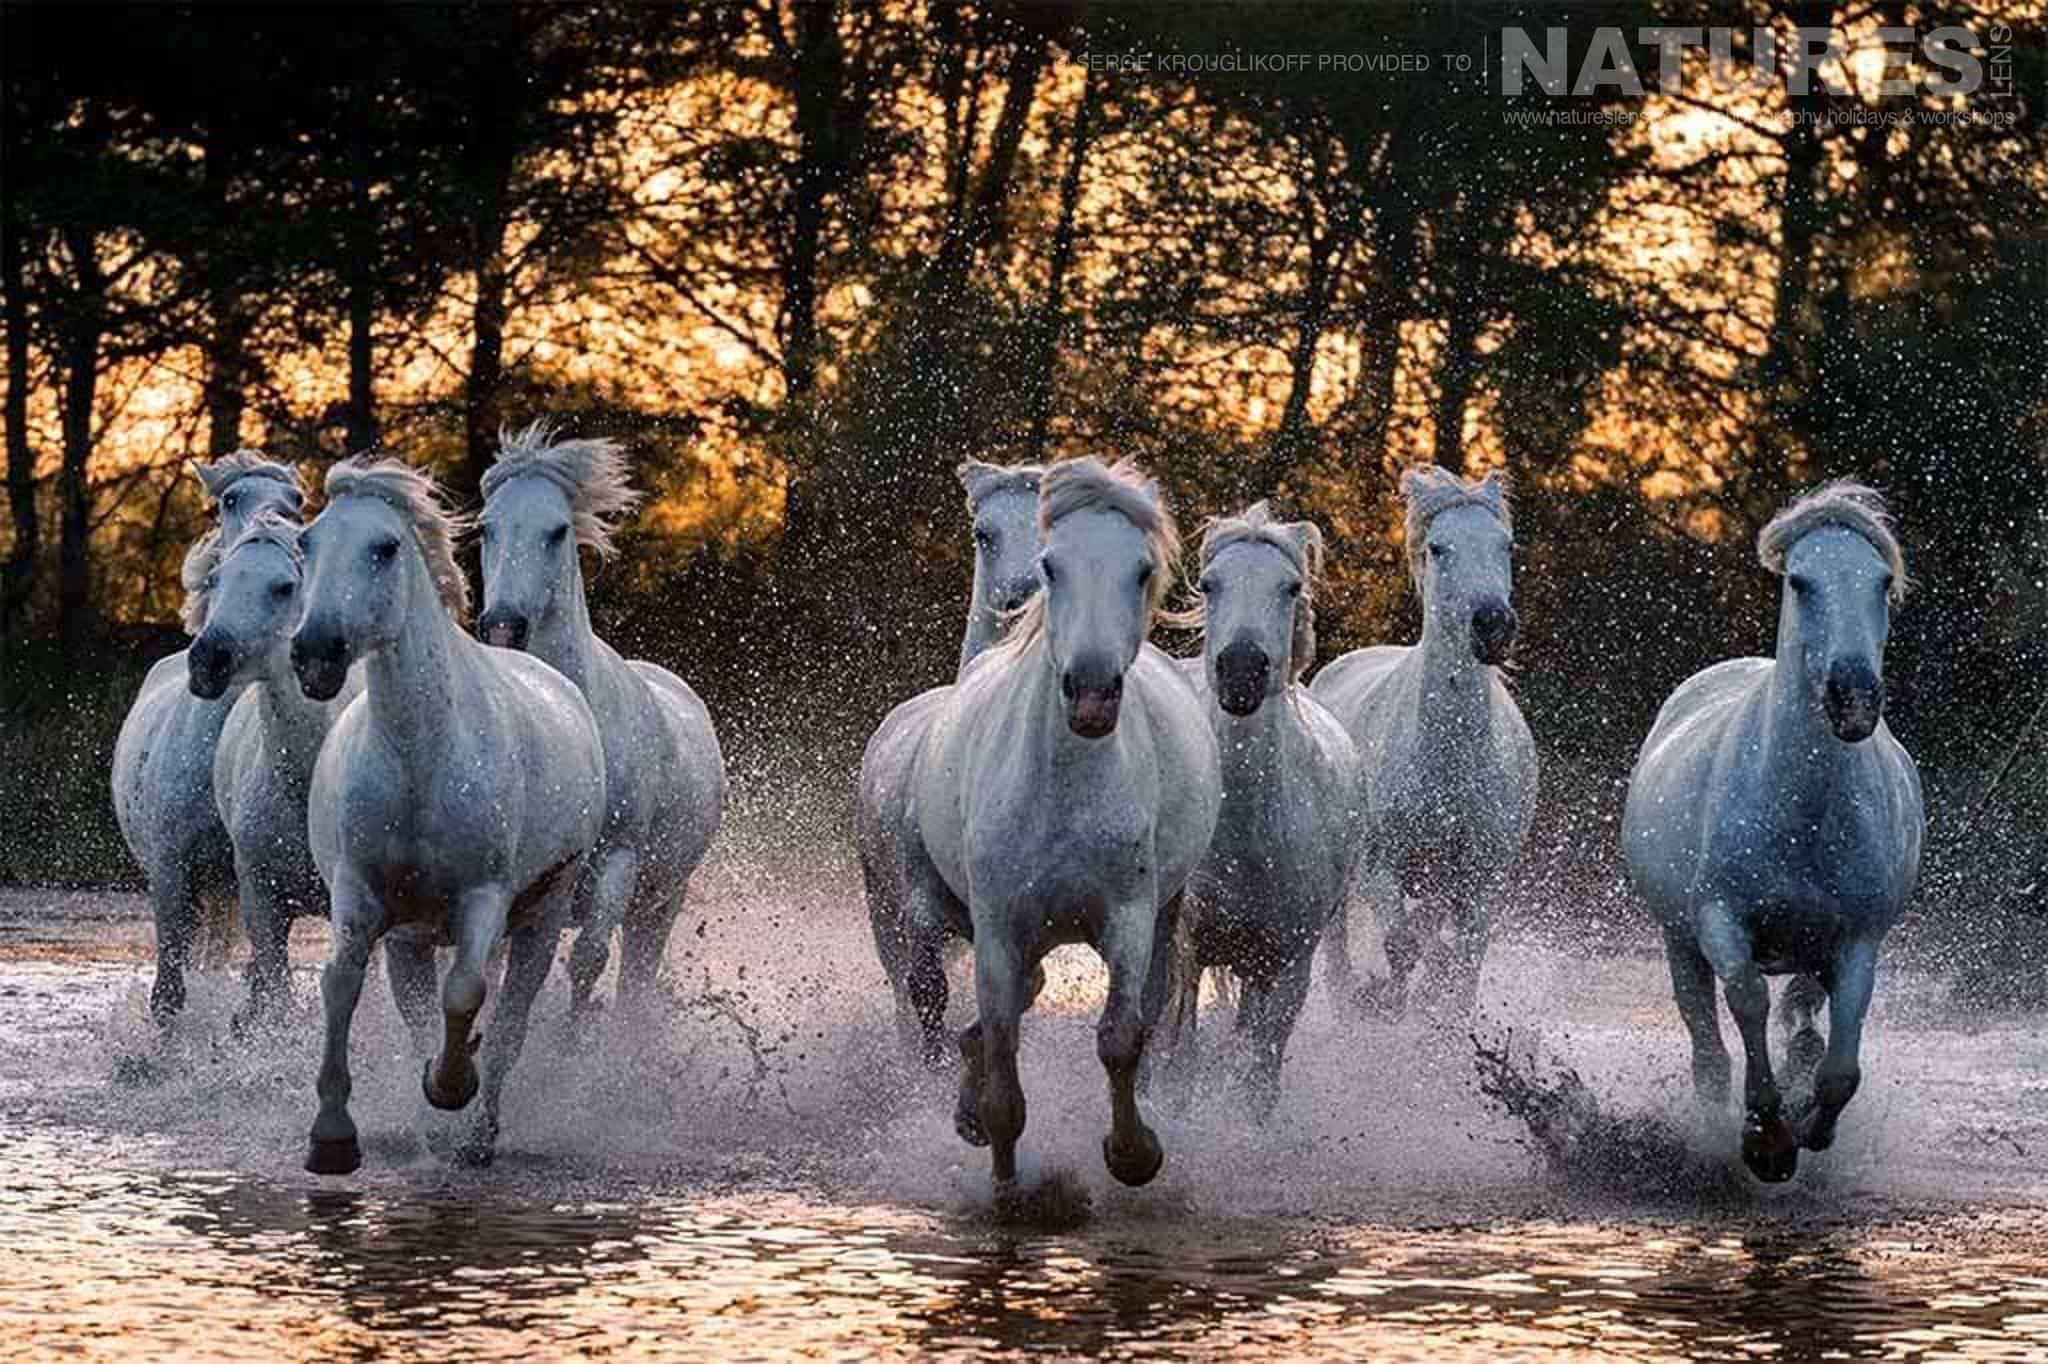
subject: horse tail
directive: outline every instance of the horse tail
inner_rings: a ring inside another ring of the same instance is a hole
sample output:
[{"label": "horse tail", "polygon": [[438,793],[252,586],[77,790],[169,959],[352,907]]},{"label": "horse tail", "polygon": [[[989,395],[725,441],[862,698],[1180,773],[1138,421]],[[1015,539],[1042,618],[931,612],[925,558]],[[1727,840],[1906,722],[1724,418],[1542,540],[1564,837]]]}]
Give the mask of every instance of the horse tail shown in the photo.
[{"label": "horse tail", "polygon": [[1202,969],[1196,948],[1194,931],[1197,914],[1184,903],[1176,915],[1170,939],[1163,947],[1171,954],[1168,969],[1168,992],[1162,1013],[1167,1051],[1176,1051],[1181,1045],[1186,1029],[1195,1023],[1199,1006]]}]

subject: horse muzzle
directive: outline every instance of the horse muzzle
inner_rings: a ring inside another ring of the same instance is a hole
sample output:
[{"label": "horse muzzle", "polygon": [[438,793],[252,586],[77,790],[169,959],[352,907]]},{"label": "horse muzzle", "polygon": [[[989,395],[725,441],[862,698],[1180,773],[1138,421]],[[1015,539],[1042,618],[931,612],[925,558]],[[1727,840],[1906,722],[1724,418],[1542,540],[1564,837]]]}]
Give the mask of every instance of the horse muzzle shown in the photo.
[{"label": "horse muzzle", "polygon": [[233,647],[209,629],[196,638],[187,653],[189,691],[196,697],[209,700],[218,699],[226,693],[232,679],[234,664]]},{"label": "horse muzzle", "polygon": [[486,644],[495,647],[524,650],[530,633],[530,624],[526,616],[501,606],[488,609],[477,619],[476,632],[479,639]]},{"label": "horse muzzle", "polygon": [[1248,640],[1238,640],[1229,645],[1217,656],[1214,669],[1215,690],[1218,703],[1226,713],[1240,717],[1253,715],[1260,707],[1265,697],[1270,675],[1270,660],[1264,650]]},{"label": "horse muzzle", "polygon": [[1831,669],[1823,689],[1823,709],[1831,729],[1838,738],[1849,743],[1861,742],[1873,734],[1882,716],[1884,693],[1883,681],[1864,664],[1837,665]]},{"label": "horse muzzle", "polygon": [[347,639],[338,633],[309,634],[303,630],[294,636],[290,651],[290,660],[303,692],[310,699],[325,701],[338,695],[345,683],[349,661],[349,649]]},{"label": "horse muzzle", "polygon": [[1071,731],[1080,737],[1094,739],[1112,734],[1117,725],[1123,688],[1123,677],[1119,674],[1105,683],[1086,683],[1078,681],[1071,672],[1062,678],[1062,690],[1068,704],[1067,720]]},{"label": "horse muzzle", "polygon": [[1483,603],[1474,609],[1472,620],[1472,647],[1475,658],[1484,665],[1497,666],[1505,662],[1514,642],[1518,626],[1518,616],[1506,602],[1497,600]]}]

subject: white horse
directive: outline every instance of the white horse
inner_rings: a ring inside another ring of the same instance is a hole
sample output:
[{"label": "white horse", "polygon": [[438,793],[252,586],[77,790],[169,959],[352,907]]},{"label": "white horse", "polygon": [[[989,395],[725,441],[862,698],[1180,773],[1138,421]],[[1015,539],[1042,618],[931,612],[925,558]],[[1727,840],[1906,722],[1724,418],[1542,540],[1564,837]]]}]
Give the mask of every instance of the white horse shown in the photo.
[{"label": "white horse", "polygon": [[483,477],[483,606],[476,632],[488,644],[527,651],[578,685],[592,709],[603,740],[607,799],[603,829],[577,894],[576,917],[580,930],[570,959],[571,1019],[583,1017],[607,960],[612,931],[624,927],[618,999],[629,1011],[646,1008],[691,876],[707,851],[720,821],[727,782],[718,740],[705,704],[680,678],[651,662],[625,660],[591,629],[579,548],[608,558],[615,522],[637,504],[621,449],[608,439],[554,441],[547,425],[538,422],[502,440],[498,459]]},{"label": "white horse", "polygon": [[[215,751],[235,695],[197,696],[188,688],[187,656],[182,650],[152,665],[117,737],[111,780],[114,808],[125,840],[145,874],[154,915],[158,965],[151,993],[151,1013],[165,1024],[182,1009],[185,997],[184,975],[199,934],[204,903],[227,904],[235,889],[231,845],[214,803],[213,782]],[[248,449],[195,468],[218,521],[187,553],[181,576],[187,594],[182,622],[193,636],[203,630],[209,582],[224,540],[237,537],[257,514],[267,511],[296,519],[302,505],[302,489],[295,471]]]},{"label": "white horse", "polygon": [[1220,800],[1216,743],[1192,689],[1171,661],[1143,645],[1176,563],[1177,537],[1156,487],[1131,468],[1084,459],[1054,464],[1043,476],[1038,505],[1041,589],[1008,637],[969,668],[933,715],[908,785],[906,893],[918,921],[940,921],[974,942],[978,1019],[959,1038],[965,1064],[955,1125],[967,1141],[992,1145],[992,1171],[999,1193],[1014,1188],[1017,1144],[1027,1117],[1016,1065],[1019,1027],[1043,955],[1062,942],[1090,942],[1108,965],[1109,987],[1096,1047],[1109,1079],[1113,1123],[1102,1148],[1109,1171],[1125,1184],[1146,1184],[1162,1164],[1163,1149],[1137,1109],[1136,1088],[1147,1037],[1166,999],[1172,925],[1187,880],[1210,844]]},{"label": "white horse", "polygon": [[[462,631],[468,591],[452,551],[456,524],[425,475],[397,461],[362,457],[335,465],[327,478],[328,506],[301,538],[306,563],[305,614],[290,646],[293,666],[308,697],[326,701],[342,691],[351,662],[362,661],[365,687],[336,723],[316,763],[308,805],[309,844],[331,900],[332,955],[322,978],[325,1042],[306,1168],[318,1174],[348,1173],[361,1162],[349,1111],[348,1036],[371,947],[384,934],[453,944],[457,952],[441,989],[444,1041],[422,1077],[426,1100],[443,1110],[466,1107],[478,1089],[471,1027],[485,999],[485,968],[500,940],[509,940],[507,967],[484,1061],[484,1103],[459,1153],[471,1162],[488,1162],[496,1139],[500,1095],[555,952],[577,876],[600,834],[605,807],[603,749],[590,708],[577,688],[552,668],[523,654],[485,647]],[[393,981],[400,1000],[420,994],[415,982]]]},{"label": "white horse", "polygon": [[234,1019],[237,1028],[268,1019],[288,998],[288,938],[292,918],[327,913],[327,898],[307,842],[307,792],[316,758],[333,722],[360,686],[359,680],[333,702],[307,700],[290,670],[289,642],[299,618],[302,567],[298,523],[264,511],[222,552],[195,606],[207,623],[186,653],[193,695],[215,699],[239,691],[218,740],[212,784],[218,812],[232,845],[242,924],[251,945],[248,1007]]},{"label": "white horse", "polygon": [[1424,466],[1406,470],[1400,484],[1407,503],[1405,541],[1411,579],[1422,596],[1424,624],[1419,645],[1369,647],[1345,655],[1318,672],[1311,690],[1345,726],[1362,753],[1366,832],[1358,885],[1378,910],[1390,976],[1383,992],[1370,997],[1354,990],[1344,915],[1334,917],[1329,934],[1332,982],[1341,998],[1358,999],[1397,1015],[1405,1005],[1409,974],[1440,935],[1447,911],[1455,931],[1443,1004],[1467,1012],[1475,1005],[1491,913],[1527,837],[1537,790],[1537,759],[1529,729],[1499,674],[1518,625],[1512,605],[1512,524],[1505,486],[1498,472],[1469,483],[1440,468]]},{"label": "white horse", "polygon": [[1345,730],[1299,681],[1316,654],[1313,595],[1323,559],[1322,535],[1311,522],[1276,522],[1262,501],[1238,517],[1213,520],[1203,538],[1199,584],[1205,647],[1195,674],[1221,754],[1222,806],[1209,852],[1189,882],[1169,1018],[1176,1067],[1191,1070],[1196,1054],[1198,989],[1204,968],[1228,967],[1242,985],[1234,1026],[1251,1048],[1243,1083],[1254,1111],[1263,1119],[1277,1101],[1284,1051],[1307,995],[1316,945],[1346,897],[1359,853],[1361,764],[1357,748]]},{"label": "white horse", "polygon": [[[1663,927],[1675,999],[1692,1042],[1694,1083],[1703,1100],[1725,1104],[1731,1063],[1720,1032],[1713,985],[1719,977],[1746,1051],[1743,1159],[1760,1179],[1779,1182],[1794,1174],[1799,1149],[1824,1150],[1832,1143],[1838,1117],[1858,1087],[1860,1038],[1881,939],[1902,912],[1917,880],[1925,822],[1917,767],[1883,722],[1882,665],[1891,609],[1907,584],[1902,554],[1877,493],[1854,482],[1836,482],[1794,503],[1765,526],[1757,541],[1762,562],[1784,578],[1775,659],[1745,658],[1720,663],[1690,677],[1665,702],[1639,755],[1628,793],[1621,838],[1632,881]],[[1797,973],[1785,1001],[1796,1022],[1791,1069],[1816,1071],[1810,1103],[1788,1120],[1767,1050],[1768,974]],[[1830,1016],[1824,1057],[1810,1019],[1824,989]]]},{"label": "white horse", "polygon": [[[917,758],[932,720],[953,690],[951,684],[928,690],[896,707],[880,724],[866,747],[858,782],[855,827],[870,918],[878,954],[897,1001],[898,1020],[906,1045],[935,1067],[949,1055],[943,1026],[949,989],[943,956],[949,928],[937,902],[911,894],[915,876],[928,875],[916,830],[915,807],[907,797]],[[974,523],[975,563],[972,601],[960,655],[963,674],[1038,589],[1037,505],[1042,465],[1004,467],[971,461],[957,467]]]}]

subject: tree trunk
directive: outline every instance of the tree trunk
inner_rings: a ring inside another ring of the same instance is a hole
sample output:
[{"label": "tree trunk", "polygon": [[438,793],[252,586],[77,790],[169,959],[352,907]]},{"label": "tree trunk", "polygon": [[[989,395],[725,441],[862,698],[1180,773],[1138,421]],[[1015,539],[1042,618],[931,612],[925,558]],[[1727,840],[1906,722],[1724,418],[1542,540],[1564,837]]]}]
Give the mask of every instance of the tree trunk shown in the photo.
[{"label": "tree trunk", "polygon": [[1091,74],[1084,74],[1084,83],[1070,135],[1069,155],[1060,186],[1059,205],[1048,270],[1047,289],[1036,325],[1036,353],[1031,372],[1032,413],[1023,457],[1030,462],[1042,462],[1048,437],[1059,343],[1065,324],[1065,286],[1076,244],[1078,201],[1088,149],[1093,136],[1092,114],[1098,87]]},{"label": "tree trunk", "polygon": [[20,627],[30,599],[40,541],[40,521],[36,504],[34,452],[29,440],[27,408],[30,363],[22,217],[16,195],[0,193],[0,301],[4,301],[4,323],[7,337],[5,414],[7,462],[6,479],[11,508],[12,544],[0,590],[0,638],[11,638]]},{"label": "tree trunk", "polygon": [[357,106],[349,136],[350,198],[343,239],[344,279],[348,318],[348,399],[346,417],[347,451],[352,454],[377,448],[380,438],[374,399],[374,326],[376,299],[376,211],[372,197],[373,165],[368,139],[369,93],[366,85],[359,85]]},{"label": "tree trunk", "polygon": [[1357,388],[1349,403],[1355,415],[1355,446],[1361,462],[1360,476],[1376,480],[1388,466],[1392,407],[1401,345],[1400,328],[1409,311],[1407,290],[1413,278],[1415,248],[1413,212],[1392,195],[1376,207],[1373,222],[1373,257],[1361,307],[1364,354]]},{"label": "tree trunk", "polygon": [[1359,229],[1364,207],[1360,199],[1345,220],[1317,233],[1311,205],[1309,216],[1309,258],[1295,343],[1290,352],[1290,386],[1279,423],[1265,453],[1256,481],[1262,486],[1246,490],[1247,497],[1270,494],[1312,452],[1314,441],[1308,419],[1308,404],[1312,392],[1316,359],[1328,322],[1330,307],[1344,269],[1344,260]]},{"label": "tree trunk", "polygon": [[231,245],[235,238],[227,192],[235,172],[235,156],[228,137],[213,129],[203,149],[202,192],[210,239],[203,248],[210,325],[203,356],[209,455],[215,459],[240,448],[249,367],[248,342],[253,323],[242,295],[237,265]]},{"label": "tree trunk", "polygon": [[836,4],[798,4],[796,11],[796,102],[797,162],[792,189],[790,241],[783,267],[783,369],[787,400],[801,401],[814,385],[817,364],[819,260],[827,195],[843,169],[839,147],[842,132],[837,125],[843,75]]},{"label": "tree trunk", "polygon": [[60,536],[58,595],[59,628],[67,647],[75,649],[87,636],[89,601],[89,519],[88,466],[94,443],[93,423],[101,345],[104,328],[104,281],[98,259],[96,236],[89,226],[75,222],[65,225],[64,234],[78,284],[74,303],[65,325],[62,346],[64,381],[61,397],[62,457],[59,482]]},{"label": "tree trunk", "polygon": [[1470,305],[1460,272],[1454,266],[1447,294],[1445,343],[1438,362],[1438,384],[1434,408],[1433,463],[1462,475],[1464,468],[1464,422],[1466,406],[1474,385],[1477,367],[1476,345],[1480,330],[1479,309]]},{"label": "tree trunk", "polygon": [[1012,188],[1016,161],[1040,79],[1049,57],[1047,39],[1035,30],[1021,36],[1009,67],[1009,78],[985,168],[977,183],[958,231],[950,232],[942,243],[932,271],[936,297],[943,306],[957,300],[976,256],[992,242],[1000,221],[1000,214]]},{"label": "tree trunk", "polygon": [[483,476],[493,457],[502,420],[501,393],[504,379],[503,358],[504,333],[508,312],[509,264],[506,257],[505,242],[514,151],[509,139],[494,136],[485,150],[480,200],[472,227],[477,294],[472,326],[472,347],[465,396],[466,462],[454,492],[459,502],[473,501],[479,494]]}]

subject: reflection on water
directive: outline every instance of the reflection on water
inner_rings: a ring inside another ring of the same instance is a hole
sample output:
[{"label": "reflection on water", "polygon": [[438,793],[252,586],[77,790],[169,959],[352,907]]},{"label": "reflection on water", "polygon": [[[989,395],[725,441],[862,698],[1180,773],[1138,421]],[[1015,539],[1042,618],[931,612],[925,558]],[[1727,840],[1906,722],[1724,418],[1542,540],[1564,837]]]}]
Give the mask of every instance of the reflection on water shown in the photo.
[{"label": "reflection on water", "polygon": [[720,1359],[809,1354],[1048,1352],[1097,1356],[1262,1351],[1441,1358],[1461,1351],[1602,1349],[1675,1358],[1749,1358],[1775,1349],[1789,1356],[2039,1358],[2048,1350],[2048,1272],[2011,1257],[1929,1245],[1944,1229],[1929,1225],[1912,1244],[1839,1228],[1808,1235],[1718,1235],[1701,1228],[1542,1222],[1495,1230],[1428,1230],[1156,1221],[1050,1236],[1006,1233],[975,1220],[787,1195],[699,1197],[632,1189],[630,1201],[552,1203],[520,1182],[372,1192],[199,1171],[122,1172],[106,1140],[84,1131],[19,1131],[0,1163],[0,1348],[65,1339],[96,1354],[323,1355],[389,1350],[427,1358],[566,1352],[680,1352]]},{"label": "reflection on water", "polygon": [[[885,1063],[892,1025],[852,924],[842,942],[813,927],[811,955],[747,977],[755,1052],[700,1015],[645,1043],[578,1059],[558,1050],[559,999],[549,997],[511,1090],[503,1157],[486,1172],[448,1170],[417,1141],[417,1070],[381,989],[365,993],[356,1094],[370,1162],[357,1177],[325,1182],[297,1171],[317,1033],[304,973],[295,1024],[247,1047],[224,1042],[233,982],[200,979],[188,1020],[167,1040],[141,1022],[146,979],[135,920],[79,904],[72,914],[9,915],[0,902],[0,1356],[67,1346],[91,1357],[684,1355],[705,1358],[1048,1355],[1071,1357],[1268,1355],[1421,1358],[1587,1351],[1641,1358],[2048,1358],[2048,1206],[2032,1153],[2048,1147],[2048,1044],[2027,1023],[1954,1025],[1899,985],[1881,1002],[1858,1123],[1790,1189],[1590,1199],[1547,1180],[1472,1084],[1471,1053],[1415,1034],[1352,1033],[1311,1004],[1277,1124],[1250,1134],[1219,1115],[1161,1119],[1170,1159],[1160,1182],[1141,1192],[1111,1186],[1093,1150],[1103,1116],[1085,972],[1058,978],[1026,1034],[1029,1146],[1041,1169],[1078,1182],[1095,1206],[1078,1230],[1006,1229],[987,1216],[983,1160],[950,1135],[945,1094],[921,1091]],[[1537,1020],[1608,1101],[1661,1103],[1684,1059],[1650,958],[1592,963],[1525,946],[1492,988],[1520,1027]],[[710,931],[688,949],[732,981],[744,956]],[[771,1046],[776,1084],[758,1083],[759,1045]]]}]

